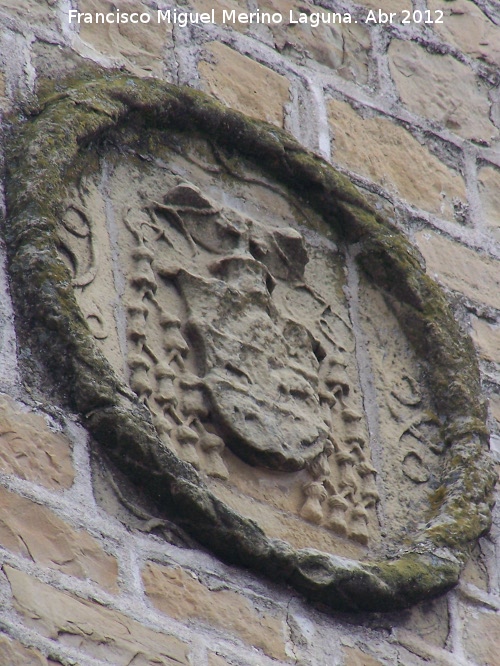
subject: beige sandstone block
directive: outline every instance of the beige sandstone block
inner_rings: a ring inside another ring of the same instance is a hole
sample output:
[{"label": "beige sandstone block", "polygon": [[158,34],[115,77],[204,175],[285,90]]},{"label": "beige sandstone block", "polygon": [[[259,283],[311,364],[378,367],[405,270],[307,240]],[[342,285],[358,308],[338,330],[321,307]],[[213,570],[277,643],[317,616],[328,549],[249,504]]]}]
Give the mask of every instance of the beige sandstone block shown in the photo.
[{"label": "beige sandstone block", "polygon": [[435,121],[464,138],[486,142],[497,137],[499,133],[489,118],[490,106],[487,90],[470,69],[450,56],[430,53],[423,47],[414,42],[395,40],[391,42],[388,52],[391,72],[402,102],[411,112]]},{"label": "beige sandstone block", "polygon": [[6,566],[4,570],[11,585],[16,610],[21,613],[27,626],[34,629],[44,636],[58,641],[63,645],[82,650],[91,658],[102,660],[115,666],[175,666],[192,664],[188,659],[188,646],[176,637],[151,630],[118,612],[102,606],[98,603],[79,599],[70,594],[59,591],[22,572]]},{"label": "beige sandstone block", "polygon": [[377,117],[364,119],[345,102],[331,101],[329,105],[329,117],[334,137],[334,160],[351,170],[376,182],[397,196],[420,208],[450,220],[454,218],[453,203],[457,200],[466,201],[465,187],[463,179],[460,175],[448,168],[425,148],[406,130],[386,119]]},{"label": "beige sandstone block", "polygon": [[492,325],[482,319],[474,318],[473,325],[472,336],[475,342],[481,357],[489,361],[500,362],[500,327]]},{"label": "beige sandstone block", "polygon": [[383,666],[383,663],[364,652],[355,648],[345,647],[344,650],[344,654],[345,658],[344,662],[344,666]]},{"label": "beige sandstone block", "polygon": [[475,610],[471,610],[466,615],[464,619],[464,625],[463,643],[465,650],[468,655],[474,662],[476,666],[498,666],[500,638],[500,612],[482,612]]},{"label": "beige sandstone block", "polygon": [[433,29],[437,32],[449,43],[455,46],[462,51],[474,57],[496,65],[500,65],[500,27],[495,25],[479,8],[472,0],[455,0],[451,2],[444,0],[428,0],[427,5],[430,11],[440,10],[444,12],[443,23],[433,25]]},{"label": "beige sandstone block", "polygon": [[277,12],[281,13],[284,19],[283,24],[268,25],[272,32],[277,49],[285,54],[289,54],[296,60],[303,61],[305,56],[335,70],[343,78],[361,83],[366,83],[368,79],[368,67],[371,42],[368,30],[359,24],[320,23],[316,28],[309,24],[289,24],[289,13],[292,8],[295,18],[300,12],[330,15],[334,14],[322,7],[305,2],[290,2],[286,0],[265,0],[259,3],[260,11]]},{"label": "beige sandstone block", "polygon": [[108,0],[79,0],[78,6],[79,12],[89,12],[93,14],[97,12],[113,12],[116,6],[123,12],[149,12],[153,18],[149,23],[89,24],[81,22],[80,27],[80,38],[99,52],[123,62],[130,71],[138,75],[154,75],[160,77],[164,74],[163,56],[166,46],[170,42],[172,29],[170,24],[163,22],[157,23],[156,10],[152,9],[143,3],[132,0],[122,0],[118,3]]},{"label": "beige sandstone block", "polygon": [[490,228],[494,236],[500,241],[500,170],[493,167],[483,167],[478,174],[479,189],[485,221]]},{"label": "beige sandstone block", "polygon": [[286,659],[283,626],[281,620],[254,608],[249,600],[234,592],[226,590],[211,591],[189,573],[177,568],[160,566],[150,563],[143,570],[143,579],[146,593],[156,607],[166,614],[179,620],[195,618],[213,625],[226,632],[236,633],[246,643],[262,650],[268,655],[277,659]]},{"label": "beige sandstone block", "polygon": [[0,487],[0,543],[3,547],[30,559],[42,566],[48,567],[82,579],[89,579],[109,591],[117,591],[117,564],[115,558],[105,553],[96,540],[85,531],[75,531],[49,510]]},{"label": "beige sandstone block", "polygon": [[433,232],[426,231],[418,233],[416,237],[417,244],[426,261],[428,273],[450,288],[457,291],[474,300],[496,308],[500,308],[500,262],[492,259],[488,259],[476,252]]},{"label": "beige sandstone block", "polygon": [[255,118],[262,119],[282,127],[284,116],[284,105],[289,101],[289,84],[286,78],[276,73],[264,66],[222,44],[215,42],[210,42],[206,47],[206,60],[201,60],[198,66],[204,90],[212,94],[228,106]]},{"label": "beige sandstone block", "polygon": [[22,644],[15,640],[5,637],[0,637],[0,664],[7,666],[61,666],[60,662],[56,662],[52,660],[48,660],[37,650],[25,648]]},{"label": "beige sandstone block", "polygon": [[4,473],[16,475],[23,479],[31,481],[53,489],[68,488],[72,485],[74,478],[74,472],[71,459],[71,449],[70,444],[66,437],[50,430],[44,418],[40,415],[23,410],[11,399],[4,395],[0,395],[0,470]]}]

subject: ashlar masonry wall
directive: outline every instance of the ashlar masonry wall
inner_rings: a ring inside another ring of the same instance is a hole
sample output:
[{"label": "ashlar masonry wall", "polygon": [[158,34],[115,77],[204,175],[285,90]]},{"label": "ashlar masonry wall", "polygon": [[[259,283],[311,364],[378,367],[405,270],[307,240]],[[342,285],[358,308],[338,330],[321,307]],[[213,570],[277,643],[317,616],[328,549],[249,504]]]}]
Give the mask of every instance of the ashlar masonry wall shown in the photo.
[{"label": "ashlar masonry wall", "polygon": [[[216,25],[104,25],[68,23],[68,11],[165,11],[175,6],[161,0],[0,0],[0,105],[4,116],[32,99],[40,80],[78,72],[87,62],[194,87],[210,93],[229,106],[282,127],[348,175],[377,207],[410,237],[424,255],[429,273],[444,286],[461,324],[472,334],[480,357],[485,395],[489,396],[492,453],[500,461],[500,8],[497,0],[319,0],[315,3],[284,0],[222,0],[217,3]],[[104,665],[281,666],[424,666],[494,666],[500,663],[500,507],[490,535],[482,539],[456,590],[444,597],[404,612],[384,615],[332,615],[310,606],[296,594],[236,568],[229,567],[199,550],[178,547],[163,540],[146,520],[98,494],[108,481],[98,461],[91,459],[86,433],[71,415],[34,400],[19,376],[18,359],[24,351],[17,347],[6,270],[0,274],[0,663],[10,666]],[[349,12],[354,22],[331,25],[222,23],[222,10],[242,12]],[[393,23],[363,22],[370,10],[397,13]],[[194,0],[177,8],[201,12],[212,9],[211,0]],[[442,23],[420,23],[418,16],[437,18],[443,14]],[[414,20],[403,24],[406,9]]]}]

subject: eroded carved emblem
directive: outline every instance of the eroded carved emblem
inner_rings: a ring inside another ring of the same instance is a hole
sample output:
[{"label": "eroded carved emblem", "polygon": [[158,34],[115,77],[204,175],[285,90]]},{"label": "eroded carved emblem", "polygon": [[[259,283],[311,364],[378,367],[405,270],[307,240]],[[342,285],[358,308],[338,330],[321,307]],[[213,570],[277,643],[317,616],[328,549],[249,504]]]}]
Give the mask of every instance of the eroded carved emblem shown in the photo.
[{"label": "eroded carved emblem", "polygon": [[[458,329],[439,290],[426,278],[412,249],[396,231],[380,219],[341,176],[273,129],[250,124],[241,116],[164,85],[130,79],[125,94],[111,83],[95,84],[101,107],[92,101],[92,114],[101,113],[103,144],[96,143],[95,115],[88,127],[92,168],[82,159],[85,131],[79,125],[75,153],[66,166],[78,164],[79,178],[44,207],[53,211],[43,275],[53,286],[37,302],[17,300],[35,336],[58,321],[55,349],[66,350],[59,372],[78,411],[111,460],[154,498],[160,512],[163,502],[186,529],[221,555],[290,581],[298,589],[335,607],[381,609],[404,606],[448,588],[455,583],[470,542],[488,526],[492,469],[482,452],[486,438],[477,369],[469,342]],[[23,251],[32,252],[21,214],[8,230],[14,284]],[[84,113],[86,89],[74,89],[67,113]],[[156,114],[139,121],[135,110],[151,93]],[[463,514],[463,501],[471,509],[463,531],[449,529]],[[467,458],[484,476],[473,488],[465,479],[472,473]],[[260,145],[273,169],[255,162],[255,146]],[[236,152],[227,138],[227,126],[243,139]],[[72,280],[71,296],[61,274]],[[187,117],[198,130],[185,131]],[[214,116],[220,124],[212,134]],[[453,446],[463,453],[452,457]]]}]

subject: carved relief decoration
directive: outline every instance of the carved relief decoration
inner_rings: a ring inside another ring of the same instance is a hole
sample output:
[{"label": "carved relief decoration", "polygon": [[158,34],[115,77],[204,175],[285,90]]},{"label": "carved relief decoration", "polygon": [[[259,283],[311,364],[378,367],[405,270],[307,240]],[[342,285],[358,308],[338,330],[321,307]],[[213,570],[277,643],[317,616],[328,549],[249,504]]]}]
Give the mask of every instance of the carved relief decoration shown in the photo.
[{"label": "carved relief decoration", "polygon": [[[469,340],[459,331],[439,290],[424,274],[412,249],[394,229],[375,215],[349,182],[274,128],[251,122],[197,94],[152,82],[117,77],[110,82],[95,82],[92,92],[76,87],[45,107],[37,122],[40,136],[55,109],[71,116],[77,141],[57,155],[53,176],[70,167],[76,176],[68,188],[61,181],[56,197],[44,199],[43,187],[34,195],[40,214],[37,235],[46,241],[47,255],[31,253],[27,272],[50,285],[18,305],[32,347],[51,331],[54,342],[45,361],[108,458],[140,486],[191,535],[227,559],[289,581],[301,591],[338,609],[383,609],[405,606],[454,585],[470,543],[487,528],[493,474],[484,450],[486,435],[477,368]],[[13,185],[9,193],[13,221],[7,232],[14,285],[20,284],[21,256],[27,256],[26,212]],[[465,500],[471,511],[459,536],[450,537],[450,522],[456,521]],[[472,464],[463,464],[449,453],[458,448]],[[475,474],[474,498],[466,483],[470,473]],[[15,146],[12,164],[23,160]],[[35,157],[29,157],[26,172],[33,168]]]}]

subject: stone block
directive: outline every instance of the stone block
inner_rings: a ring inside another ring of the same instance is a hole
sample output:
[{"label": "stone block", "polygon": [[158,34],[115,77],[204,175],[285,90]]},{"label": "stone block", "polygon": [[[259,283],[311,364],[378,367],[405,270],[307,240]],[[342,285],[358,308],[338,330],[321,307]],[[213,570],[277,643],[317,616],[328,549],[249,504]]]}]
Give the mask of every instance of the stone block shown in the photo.
[{"label": "stone block", "polygon": [[195,619],[214,626],[227,633],[235,634],[246,643],[259,649],[275,659],[285,660],[287,657],[285,649],[283,621],[267,612],[261,612],[247,599],[238,593],[227,590],[211,590],[189,573],[179,568],[160,566],[149,562],[142,573],[146,594],[154,605],[162,612],[180,621]]},{"label": "stone block", "polygon": [[212,94],[223,103],[230,107],[255,118],[262,119],[282,127],[284,118],[284,106],[289,100],[289,84],[286,78],[266,67],[222,44],[215,42],[210,42],[205,49],[205,59],[199,62],[198,68],[200,73],[203,89]]},{"label": "stone block", "polygon": [[483,167],[478,174],[479,189],[485,223],[489,228],[496,239],[500,242],[500,170],[494,167]]},{"label": "stone block", "polygon": [[15,640],[2,636],[0,639],[0,664],[7,666],[61,666],[60,662],[46,659],[38,650],[25,648],[21,643]]},{"label": "stone block", "polygon": [[6,395],[0,395],[0,469],[3,473],[16,475],[21,478],[54,489],[70,488],[74,479],[74,472],[71,459],[71,448],[68,439],[61,434],[51,431],[42,415],[29,412]]},{"label": "stone block", "polygon": [[33,26],[42,27],[52,27],[57,20],[56,7],[57,0],[0,0],[0,12],[4,11],[11,16],[15,16],[29,23]]},{"label": "stone block", "polygon": [[486,257],[460,244],[450,240],[434,232],[424,231],[416,235],[417,244],[426,261],[428,273],[446,286],[461,293],[473,300],[500,309],[500,262]]},{"label": "stone block", "polygon": [[331,100],[329,104],[329,117],[334,139],[333,159],[349,169],[376,182],[397,196],[422,209],[450,220],[454,219],[454,205],[456,201],[464,202],[466,198],[464,181],[460,175],[447,167],[415,139],[408,131],[386,119],[378,117],[364,118],[344,102]]},{"label": "stone block", "polygon": [[368,81],[368,67],[371,42],[368,30],[360,25],[335,22],[327,23],[322,22],[316,27],[310,24],[289,23],[289,17],[291,8],[295,19],[300,12],[311,14],[319,13],[327,17],[334,14],[322,7],[305,2],[292,3],[287,0],[265,0],[259,3],[260,11],[277,12],[281,13],[284,19],[282,23],[269,25],[277,49],[285,55],[289,55],[295,60],[305,64],[311,59],[334,70],[343,78],[363,84]]},{"label": "stone block", "polygon": [[500,630],[500,612],[482,612],[471,608],[468,612],[464,612],[464,626],[463,643],[465,651],[471,660],[473,660],[476,666],[498,666],[499,660]]},{"label": "stone block", "polygon": [[488,361],[500,363],[500,327],[497,325],[492,325],[482,319],[474,318],[473,323],[472,336],[481,357]]},{"label": "stone block", "polygon": [[433,29],[445,40],[462,51],[474,57],[500,67],[500,26],[495,25],[472,0],[455,0],[451,3],[446,0],[428,0],[427,5],[430,11],[440,10],[444,12],[443,23],[433,24]]},{"label": "stone block", "polygon": [[186,643],[171,635],[152,630],[116,611],[106,608],[95,602],[79,599],[72,595],[55,589],[20,571],[6,566],[4,570],[11,586],[16,610],[21,614],[25,624],[46,637],[57,641],[62,645],[78,649],[85,653],[88,657],[118,666],[128,666],[132,663],[136,666],[188,666],[188,647]]},{"label": "stone block", "polygon": [[[164,73],[164,51],[171,40],[172,26],[165,22],[157,22],[156,11],[152,9],[146,4],[132,0],[124,0],[119,3],[119,8],[122,13],[129,12],[150,13],[151,19],[150,23],[113,23],[108,24],[80,23],[80,38],[98,52],[115,59],[121,64],[125,65],[128,70],[139,76],[150,75],[162,77]],[[113,12],[118,5],[111,0],[79,0],[78,6],[79,12],[89,12],[93,14],[100,12],[108,13]]]},{"label": "stone block", "polygon": [[97,541],[86,532],[74,530],[49,510],[0,487],[0,545],[31,560],[42,566],[51,568],[82,579],[90,579],[108,591],[117,591],[117,563],[115,558],[105,553]]},{"label": "stone block", "polygon": [[423,602],[412,608],[401,612],[394,616],[395,621],[399,627],[415,633],[427,644],[439,648],[444,648],[450,631],[448,608],[448,603],[446,597],[442,597],[435,600]]},{"label": "stone block", "polygon": [[383,666],[383,662],[380,661],[369,655],[365,652],[356,648],[346,647],[344,649],[344,666]]},{"label": "stone block", "polygon": [[391,42],[388,52],[391,72],[401,101],[411,112],[424,117],[465,138],[487,143],[498,136],[499,132],[490,120],[490,104],[486,88],[469,67],[448,55],[433,54],[415,42],[396,40]]}]

